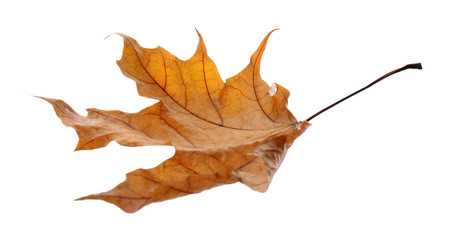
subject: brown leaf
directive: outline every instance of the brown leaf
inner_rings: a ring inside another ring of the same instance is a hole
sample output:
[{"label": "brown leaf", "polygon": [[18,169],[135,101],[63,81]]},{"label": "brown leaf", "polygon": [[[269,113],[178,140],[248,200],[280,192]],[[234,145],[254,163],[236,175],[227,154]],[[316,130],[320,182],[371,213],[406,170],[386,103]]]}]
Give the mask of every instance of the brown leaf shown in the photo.
[{"label": "brown leaf", "polygon": [[134,212],[149,204],[203,191],[220,185],[238,182],[242,182],[254,190],[262,192],[266,191],[273,176],[283,160],[287,150],[296,138],[301,135],[310,124],[306,121],[298,122],[286,107],[289,91],[277,84],[270,87],[260,78],[260,62],[271,32],[265,38],[252,56],[247,67],[235,76],[223,82],[213,61],[209,58],[201,35],[198,33],[200,39],[196,52],[190,59],[183,61],[160,47],[152,49],[143,48],[132,38],[123,34],[119,34],[124,40],[123,56],[117,63],[123,74],[136,82],[138,93],[142,96],[161,100],[137,113],[88,109],[88,117],[80,116],[63,101],[54,99],[42,98],[52,104],[58,116],[66,126],[73,127],[77,132],[79,140],[76,150],[86,150],[100,148],[113,141],[125,146],[162,145],[173,145],[176,151],[174,156],[152,169],[138,169],[127,174],[126,180],[108,192],[86,196],[79,199],[101,199],[116,205],[126,212]]}]

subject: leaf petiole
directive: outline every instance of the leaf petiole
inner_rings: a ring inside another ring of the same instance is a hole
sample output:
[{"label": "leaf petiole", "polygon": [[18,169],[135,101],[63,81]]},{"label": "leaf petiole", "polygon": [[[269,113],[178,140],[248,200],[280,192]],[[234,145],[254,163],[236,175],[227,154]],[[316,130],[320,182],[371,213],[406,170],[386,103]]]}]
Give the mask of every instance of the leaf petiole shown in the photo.
[{"label": "leaf petiole", "polygon": [[307,119],[305,120],[308,122],[317,116],[333,107],[338,104],[353,96],[370,87],[382,80],[390,76],[407,69],[422,69],[422,67],[421,63],[415,63],[413,64],[409,64],[397,69],[390,72],[384,75],[366,86],[341,99],[325,108],[316,113]]}]

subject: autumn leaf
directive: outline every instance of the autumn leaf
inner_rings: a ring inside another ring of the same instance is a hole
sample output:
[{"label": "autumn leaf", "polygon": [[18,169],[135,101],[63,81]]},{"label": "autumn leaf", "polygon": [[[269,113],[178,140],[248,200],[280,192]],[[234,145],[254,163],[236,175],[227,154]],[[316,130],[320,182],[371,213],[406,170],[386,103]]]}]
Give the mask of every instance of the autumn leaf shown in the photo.
[{"label": "autumn leaf", "polygon": [[87,109],[88,113],[87,117],[81,116],[62,100],[42,98],[53,105],[57,115],[65,125],[75,129],[80,138],[75,150],[87,150],[105,147],[110,141],[115,141],[124,146],[171,145],[176,149],[174,156],[154,168],[148,169],[138,169],[127,174],[126,180],[111,190],[103,193],[89,195],[80,199],[100,199],[116,205],[124,211],[132,213],[151,203],[170,199],[199,192],[225,184],[240,182],[259,192],[265,192],[294,140],[304,132],[310,125],[307,121],[298,122],[287,108],[288,90],[277,84],[270,86],[260,77],[260,62],[271,30],[251,57],[250,62],[240,73],[223,82],[214,63],[209,57],[201,35],[198,33],[199,41],[195,54],[188,60],[182,61],[161,47],[150,49],[141,47],[135,39],[123,34],[119,34],[124,40],[123,56],[117,63],[123,74],[136,82],[139,95],[160,100],[159,102],[136,113]]},{"label": "autumn leaf", "polygon": [[42,98],[52,104],[57,115],[65,125],[75,129],[79,137],[79,141],[76,150],[89,150],[106,146],[110,141],[115,141],[124,146],[171,145],[175,147],[175,155],[152,169],[138,169],[127,174],[126,180],[111,190],[103,193],[89,195],[79,199],[100,199],[114,204],[126,212],[132,213],[153,202],[162,201],[203,191],[220,185],[241,182],[256,191],[265,192],[283,160],[288,149],[293,143],[310,125],[309,121],[329,109],[392,75],[408,69],[422,69],[421,63],[409,64],[392,71],[314,114],[304,121],[297,121],[287,108],[288,90],[277,84],[269,86],[260,78],[260,64],[271,30],[251,57],[250,62],[240,73],[222,82],[215,64],[208,56],[202,37],[198,32],[199,42],[196,52],[190,59],[183,61],[160,47],[149,49],[143,48],[132,38],[123,34],[118,34],[125,40],[122,58],[117,62],[123,74],[136,82],[138,93],[142,96],[158,99],[159,102],[136,113],[87,109],[88,115],[84,117],[78,114],[62,100]]}]

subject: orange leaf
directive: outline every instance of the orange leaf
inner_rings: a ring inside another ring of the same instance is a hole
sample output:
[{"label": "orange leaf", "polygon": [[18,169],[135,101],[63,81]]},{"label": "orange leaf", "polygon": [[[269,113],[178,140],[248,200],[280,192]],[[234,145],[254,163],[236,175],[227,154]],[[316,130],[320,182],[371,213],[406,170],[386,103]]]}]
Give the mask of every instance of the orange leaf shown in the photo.
[{"label": "orange leaf", "polygon": [[270,87],[260,77],[260,62],[271,32],[265,38],[252,56],[247,67],[235,76],[223,82],[213,61],[209,58],[201,34],[196,52],[189,60],[182,61],[161,47],[151,49],[143,48],[132,38],[123,34],[119,34],[124,40],[123,56],[117,63],[123,74],[136,82],[138,93],[142,96],[161,100],[137,113],[88,109],[88,117],[80,116],[63,101],[54,99],[42,98],[52,104],[58,116],[66,126],[72,127],[78,132],[79,140],[76,150],[86,150],[104,147],[111,141],[115,141],[124,146],[171,145],[175,147],[176,151],[174,156],[152,169],[138,169],[127,174],[126,180],[108,192],[86,196],[79,199],[101,199],[116,205],[126,212],[134,212],[149,204],[203,191],[220,185],[238,182],[242,182],[254,190],[262,192],[266,191],[273,176],[283,160],[287,150],[296,138],[301,135],[310,124],[306,121],[298,122],[286,107],[289,91],[277,84]]}]

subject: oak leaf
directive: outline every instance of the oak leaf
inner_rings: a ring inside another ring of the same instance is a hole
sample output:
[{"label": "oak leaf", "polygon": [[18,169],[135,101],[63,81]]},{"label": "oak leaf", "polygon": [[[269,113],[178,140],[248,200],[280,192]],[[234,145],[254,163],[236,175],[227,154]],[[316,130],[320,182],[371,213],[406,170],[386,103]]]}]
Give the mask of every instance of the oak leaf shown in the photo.
[{"label": "oak leaf", "polygon": [[42,98],[53,105],[57,115],[65,125],[75,129],[80,138],[75,150],[88,150],[103,147],[113,140],[125,146],[162,145],[173,145],[176,151],[174,156],[152,169],[138,169],[126,175],[126,180],[111,190],[103,193],[89,195],[80,199],[100,199],[116,205],[124,211],[132,213],[149,204],[203,191],[220,185],[241,182],[258,192],[265,192],[284,158],[287,151],[295,139],[303,133],[310,124],[305,121],[299,123],[287,108],[288,90],[276,83],[270,87],[260,76],[260,62],[271,30],[251,57],[250,62],[240,73],[223,82],[213,61],[209,58],[202,38],[198,31],[199,41],[195,54],[184,62],[160,47],[149,49],[141,47],[135,39],[123,34],[119,34],[124,40],[123,56],[117,63],[123,74],[136,82],[139,95],[160,100],[159,102],[136,113],[87,109],[88,113],[87,117],[81,116],[62,100]]}]

